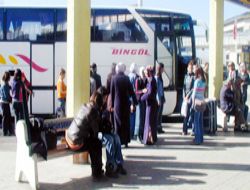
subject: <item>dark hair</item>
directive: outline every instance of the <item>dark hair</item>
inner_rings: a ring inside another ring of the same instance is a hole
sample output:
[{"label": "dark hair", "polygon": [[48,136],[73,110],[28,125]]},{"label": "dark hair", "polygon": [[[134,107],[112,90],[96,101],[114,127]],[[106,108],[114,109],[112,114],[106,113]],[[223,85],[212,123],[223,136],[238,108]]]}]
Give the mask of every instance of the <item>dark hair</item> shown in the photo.
[{"label": "dark hair", "polygon": [[92,69],[96,69],[97,67],[96,63],[92,63],[91,67]]},{"label": "dark hair", "polygon": [[195,72],[195,76],[197,79],[200,74],[202,80],[205,81],[205,78],[203,69],[199,66],[196,67],[198,67],[196,73]]},{"label": "dark hair", "polygon": [[20,69],[16,69],[14,75],[14,80],[17,80],[15,81],[21,80],[22,73]]},{"label": "dark hair", "polygon": [[65,69],[61,68],[59,75],[60,74],[61,75],[66,73]]},{"label": "dark hair", "polygon": [[91,102],[99,109],[101,109],[103,105],[103,97],[102,93],[97,90],[95,91],[94,92],[90,98],[90,102]]},{"label": "dark hair", "polygon": [[99,93],[103,96],[105,96],[109,94],[107,88],[103,86],[102,86],[98,88],[97,91]]},{"label": "dark hair", "polygon": [[160,70],[163,68],[164,68],[164,64],[163,63],[159,63],[156,69],[156,75],[158,76],[162,75],[161,74]]},{"label": "dark hair", "polygon": [[10,73],[7,71],[6,71],[3,76],[2,79],[3,82],[7,83],[10,79]]}]

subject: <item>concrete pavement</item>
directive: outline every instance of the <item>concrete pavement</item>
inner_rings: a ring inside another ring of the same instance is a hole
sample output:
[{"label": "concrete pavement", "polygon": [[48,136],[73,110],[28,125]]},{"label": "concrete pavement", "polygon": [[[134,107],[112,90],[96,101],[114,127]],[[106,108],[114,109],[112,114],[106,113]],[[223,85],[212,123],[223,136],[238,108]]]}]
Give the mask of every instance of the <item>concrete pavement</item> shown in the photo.
[{"label": "concrete pavement", "polygon": [[[125,161],[125,166],[128,172],[128,176],[121,176],[117,179],[104,178],[101,182],[92,182],[90,165],[72,165],[72,156],[65,157],[39,163],[39,181],[41,190],[76,190],[99,189],[166,189],[170,190],[187,189],[198,190],[205,189],[250,190],[250,133],[236,133],[230,132],[224,133],[220,129],[216,136],[205,136],[205,144],[198,146],[192,144],[192,137],[188,136],[181,136],[181,124],[165,124],[164,129],[167,133],[160,135],[157,145],[149,146],[142,145],[135,141],[130,144],[129,148],[123,150]],[[28,183],[18,183],[14,181],[16,141],[14,137],[4,137],[0,136],[0,156],[1,160],[0,169],[0,190],[30,190]]]}]

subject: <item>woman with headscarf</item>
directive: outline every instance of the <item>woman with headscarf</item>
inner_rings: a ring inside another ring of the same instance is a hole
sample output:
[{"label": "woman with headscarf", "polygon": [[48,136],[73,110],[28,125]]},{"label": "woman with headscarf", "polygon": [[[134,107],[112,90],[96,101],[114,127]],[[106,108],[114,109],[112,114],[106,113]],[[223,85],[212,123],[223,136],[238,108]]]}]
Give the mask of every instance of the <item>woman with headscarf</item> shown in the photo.
[{"label": "woman with headscarf", "polygon": [[[137,71],[137,65],[134,63],[132,63],[130,67],[130,73],[128,75],[131,85],[132,84],[134,92],[135,92],[136,79],[138,78]],[[131,110],[130,117],[130,135],[131,139],[135,138],[134,136],[138,134],[135,133],[136,117],[136,108],[135,106],[133,110]]]},{"label": "woman with headscarf", "polygon": [[142,142],[143,140],[144,127],[145,123],[146,105],[146,102],[141,100],[142,95],[146,92],[147,79],[145,75],[145,68],[140,66],[139,73],[140,74],[136,81],[135,90],[136,95],[138,103],[139,103],[139,131],[138,136],[140,141]]},{"label": "woman with headscarf", "polygon": [[[125,64],[121,63],[119,63],[116,67],[116,73],[117,73],[113,78],[112,76],[111,86],[110,91],[111,89],[111,106],[110,111],[112,111],[114,115],[114,122],[115,132],[119,135],[121,142],[121,144],[126,146],[127,148],[130,141],[130,110],[134,109],[134,107],[137,103],[136,97],[132,86],[128,77],[124,73],[126,69],[126,68]],[[131,97],[132,102],[130,105],[130,98]]]},{"label": "woman with headscarf", "polygon": [[148,83],[147,84],[146,88],[145,93],[141,98],[142,101],[146,101],[146,114],[144,132],[143,143],[149,145],[150,145],[154,144],[157,140],[157,101],[156,97],[157,93],[157,85],[156,80],[154,76],[154,71],[153,67],[149,66],[147,66],[146,71],[146,75]]}]

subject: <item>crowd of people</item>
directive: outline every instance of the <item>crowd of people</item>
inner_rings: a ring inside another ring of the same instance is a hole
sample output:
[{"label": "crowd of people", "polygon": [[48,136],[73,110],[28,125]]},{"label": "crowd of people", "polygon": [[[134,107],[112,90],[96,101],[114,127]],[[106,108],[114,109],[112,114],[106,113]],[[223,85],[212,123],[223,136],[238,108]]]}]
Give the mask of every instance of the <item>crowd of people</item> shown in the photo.
[{"label": "crowd of people", "polygon": [[247,90],[248,86],[250,83],[249,75],[247,71],[245,63],[241,63],[239,66],[239,71],[235,69],[235,65],[232,61],[228,65],[228,77],[226,81],[222,87],[220,94],[220,107],[223,112],[229,117],[231,115],[235,116],[235,120],[234,131],[248,131],[248,126],[247,121],[249,107],[246,105],[247,97]]},{"label": "crowd of people", "polygon": [[[82,106],[78,114],[67,131],[66,134],[66,139],[71,149],[75,150],[88,149],[90,154],[91,159],[92,175],[99,178],[102,175],[101,148],[103,144],[106,148],[107,159],[105,175],[112,177],[117,177],[117,174],[121,174],[126,175],[126,171],[123,166],[123,158],[121,148],[123,144],[126,148],[133,137],[137,136],[141,143],[147,145],[151,145],[157,143],[157,133],[164,133],[161,124],[163,105],[165,101],[162,74],[164,70],[164,64],[157,65],[155,76],[155,70],[152,66],[140,67],[140,74],[138,75],[137,65],[133,62],[130,67],[130,73],[125,75],[126,67],[124,63],[113,64],[110,73],[107,78],[106,87],[102,86],[101,77],[97,73],[97,68],[96,64],[91,64],[90,85],[96,88],[90,91],[91,95],[90,102]],[[138,127],[134,126],[138,123]]]},{"label": "crowd of people", "polygon": [[[208,95],[208,63],[205,64],[203,69],[192,60],[189,63],[187,67],[187,73],[184,78],[183,93],[182,115],[184,116],[183,129],[182,135],[188,135],[188,128],[192,129],[191,134],[195,136],[194,141],[195,144],[199,144],[203,143],[203,113],[206,107],[205,99]],[[235,116],[234,131],[248,131],[248,126],[247,121],[249,107],[246,105],[247,97],[247,89],[250,82],[249,75],[247,71],[245,62],[239,65],[239,71],[235,70],[235,65],[232,61],[228,65],[228,76],[221,89],[220,94],[219,108],[227,115],[228,120],[230,116]]]},{"label": "crowd of people", "polygon": [[[106,85],[102,86],[101,76],[97,72],[97,66],[94,62],[90,68],[90,99],[89,103],[83,104],[77,115],[67,130],[65,135],[68,146],[75,151],[84,150],[88,149],[91,159],[92,175],[97,178],[101,177],[103,173],[102,166],[102,146],[106,146],[107,161],[105,167],[106,169],[105,174],[110,177],[118,177],[118,174],[126,175],[126,171],[123,166],[122,146],[123,144],[126,148],[132,139],[136,139],[141,143],[148,145],[152,145],[156,143],[158,134],[164,133],[162,126],[162,114],[164,105],[166,101],[164,94],[164,88],[162,76],[165,66],[161,63],[157,64],[155,68],[151,66],[137,68],[135,63],[131,63],[129,74],[126,76],[126,67],[124,63],[113,63],[111,70],[107,77]],[[203,113],[206,108],[206,104],[205,99],[208,95],[208,64],[203,68],[191,60],[187,66],[187,73],[184,78],[183,93],[184,116],[183,129],[183,135],[188,135],[188,128],[192,129],[191,135],[194,135],[194,144],[203,144]],[[246,104],[247,98],[247,88],[250,82],[245,63],[240,64],[240,70],[236,72],[234,62],[228,65],[228,78],[221,89],[220,100],[220,107],[228,116],[235,115],[235,131],[247,129],[247,120],[248,108]],[[12,102],[16,120],[23,119],[23,101],[27,101],[32,92],[29,82],[21,70],[17,69],[14,74],[12,83],[10,86],[10,72],[5,72],[2,78],[2,83],[0,89],[0,100],[3,118],[2,123],[4,136],[9,135],[14,135],[14,129],[11,123],[10,105]],[[66,73],[65,69],[61,69],[57,83],[57,96],[58,100],[57,117],[65,117],[66,93],[67,87],[64,81]]]}]

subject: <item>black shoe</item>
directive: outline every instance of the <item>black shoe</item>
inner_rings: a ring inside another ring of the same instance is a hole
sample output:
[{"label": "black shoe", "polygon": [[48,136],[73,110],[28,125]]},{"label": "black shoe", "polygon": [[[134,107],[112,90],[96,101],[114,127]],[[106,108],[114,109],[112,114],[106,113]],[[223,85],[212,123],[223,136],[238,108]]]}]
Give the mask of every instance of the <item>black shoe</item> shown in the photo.
[{"label": "black shoe", "polygon": [[237,127],[235,129],[234,127],[234,132],[241,132],[242,131],[241,128]]},{"label": "black shoe", "polygon": [[120,163],[117,167],[116,173],[118,173],[122,175],[127,175],[127,171],[125,170],[121,164]]},{"label": "black shoe", "polygon": [[102,179],[104,171],[101,169],[93,169],[92,167],[92,176],[94,180],[98,180]]},{"label": "black shoe", "polygon": [[119,176],[117,175],[119,174],[113,171],[106,171],[105,174],[107,177],[112,178],[118,178]]},{"label": "black shoe", "polygon": [[166,133],[165,132],[165,131],[161,129],[159,129],[156,131],[160,134]]},{"label": "black shoe", "polygon": [[114,178],[118,178],[118,173],[117,175],[116,170],[114,164],[110,163],[106,164],[106,170],[105,174],[107,177]]}]

